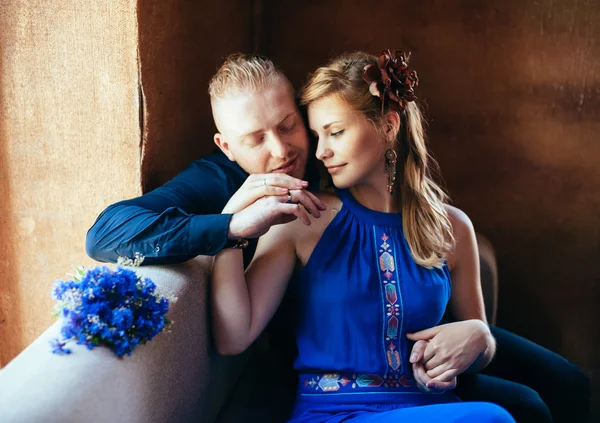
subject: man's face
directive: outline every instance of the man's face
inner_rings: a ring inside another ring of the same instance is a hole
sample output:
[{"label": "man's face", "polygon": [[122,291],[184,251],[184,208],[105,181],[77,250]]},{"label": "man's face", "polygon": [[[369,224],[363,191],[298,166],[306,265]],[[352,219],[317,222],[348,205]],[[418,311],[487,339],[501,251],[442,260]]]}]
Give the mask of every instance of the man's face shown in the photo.
[{"label": "man's face", "polygon": [[288,80],[280,80],[256,93],[235,93],[223,99],[218,99],[213,102],[213,114],[219,133],[215,134],[214,141],[230,160],[237,162],[249,174],[261,173],[282,172],[298,178],[303,177],[307,160],[309,142],[306,128],[294,99],[293,90]]}]

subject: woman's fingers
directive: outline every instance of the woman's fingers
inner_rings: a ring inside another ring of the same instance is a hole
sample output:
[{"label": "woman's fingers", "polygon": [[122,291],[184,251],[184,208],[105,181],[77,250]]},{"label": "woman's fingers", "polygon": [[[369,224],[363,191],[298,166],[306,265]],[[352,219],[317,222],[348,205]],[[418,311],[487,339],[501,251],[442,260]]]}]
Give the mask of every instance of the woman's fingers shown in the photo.
[{"label": "woman's fingers", "polygon": [[425,385],[432,380],[428,377],[424,371],[422,364],[418,363],[413,363],[412,365],[413,371],[413,375],[417,384],[418,388],[423,392],[428,393],[430,392],[429,388]]},{"label": "woman's fingers", "polygon": [[308,187],[308,182],[298,179],[286,174],[282,173],[271,173],[269,174],[254,174],[249,177],[252,178],[252,185],[255,187],[264,187],[271,186],[283,188],[290,190],[295,189],[304,189]]},{"label": "woman's fingers", "polygon": [[290,189],[274,186],[269,185],[265,186],[261,186],[255,189],[256,195],[254,196],[255,200],[261,197],[261,196],[276,195],[284,195],[288,193]]},{"label": "woman's fingers", "polygon": [[438,392],[442,392],[456,387],[456,377],[454,377],[449,380],[431,379],[427,374],[422,364],[420,363],[413,363],[413,374],[415,378],[416,383],[420,390],[427,393],[431,393],[433,391]]},{"label": "woman's fingers", "polygon": [[421,340],[416,342],[413,346],[409,361],[411,362],[409,363],[416,363],[422,360],[426,348],[428,343],[429,342]]}]

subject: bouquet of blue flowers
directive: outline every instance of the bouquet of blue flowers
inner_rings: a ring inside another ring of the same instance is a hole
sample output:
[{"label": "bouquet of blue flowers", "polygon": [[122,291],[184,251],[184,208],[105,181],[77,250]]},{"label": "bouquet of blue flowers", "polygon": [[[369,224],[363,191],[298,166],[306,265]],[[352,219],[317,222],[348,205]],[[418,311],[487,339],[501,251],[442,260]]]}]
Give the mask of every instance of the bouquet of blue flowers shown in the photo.
[{"label": "bouquet of blue flowers", "polygon": [[[61,338],[50,341],[55,354],[70,354],[71,350],[64,346],[69,342],[74,340],[78,344],[84,344],[91,350],[96,346],[101,345],[111,348],[120,358],[125,354],[129,355],[138,344],[143,344],[150,340],[165,328],[171,326],[171,321],[165,316],[169,309],[169,299],[161,294],[152,280],[140,277],[132,270],[119,266],[114,270],[106,266],[99,266],[85,271],[82,267],[77,268],[72,280],[59,280],[54,283],[52,297],[59,302],[55,308],[55,315],[61,316],[64,322],[61,331]],[[118,264],[138,266],[143,260],[143,256],[137,255],[135,261],[130,259],[120,260]]]}]

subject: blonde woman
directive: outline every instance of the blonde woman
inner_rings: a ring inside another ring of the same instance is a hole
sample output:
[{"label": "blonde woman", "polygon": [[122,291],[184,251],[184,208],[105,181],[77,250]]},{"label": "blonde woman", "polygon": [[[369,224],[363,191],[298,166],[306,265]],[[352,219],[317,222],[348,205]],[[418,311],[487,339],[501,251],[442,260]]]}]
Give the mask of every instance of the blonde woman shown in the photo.
[{"label": "blonde woman", "polygon": [[[240,250],[224,250],[215,257],[211,289],[213,335],[220,354],[236,354],[245,350],[262,332],[280,304],[287,289],[296,299],[297,314],[294,329],[299,352],[293,365],[300,376],[292,422],[391,421],[466,422],[514,422],[505,409],[490,403],[462,403],[453,391],[458,373],[484,368],[494,355],[495,344],[485,320],[476,266],[477,255],[473,228],[466,214],[446,204],[444,193],[430,177],[432,163],[425,145],[421,118],[414,91],[419,79],[408,66],[408,56],[402,52],[383,51],[379,58],[361,53],[345,54],[314,73],[300,95],[307,108],[311,132],[318,138],[317,157],[325,165],[336,191],[317,194],[327,207],[316,220],[295,202],[297,191],[265,199],[279,204],[286,202],[292,222],[272,227],[259,241],[254,258],[245,272]],[[437,326],[449,304],[458,321],[450,324],[452,330],[471,333],[459,363],[439,363],[434,372],[426,371],[420,359],[427,343],[410,334]]]}]

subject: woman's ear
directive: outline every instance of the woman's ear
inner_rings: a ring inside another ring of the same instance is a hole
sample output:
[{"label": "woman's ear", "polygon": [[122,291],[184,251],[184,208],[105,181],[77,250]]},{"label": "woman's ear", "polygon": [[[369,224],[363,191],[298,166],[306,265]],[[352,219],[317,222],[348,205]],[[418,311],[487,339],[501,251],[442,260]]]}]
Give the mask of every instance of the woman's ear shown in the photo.
[{"label": "woman's ear", "polygon": [[384,121],[383,122],[385,130],[386,139],[391,142],[395,140],[399,132],[400,128],[400,117],[398,113],[394,111],[388,111],[384,117]]}]

